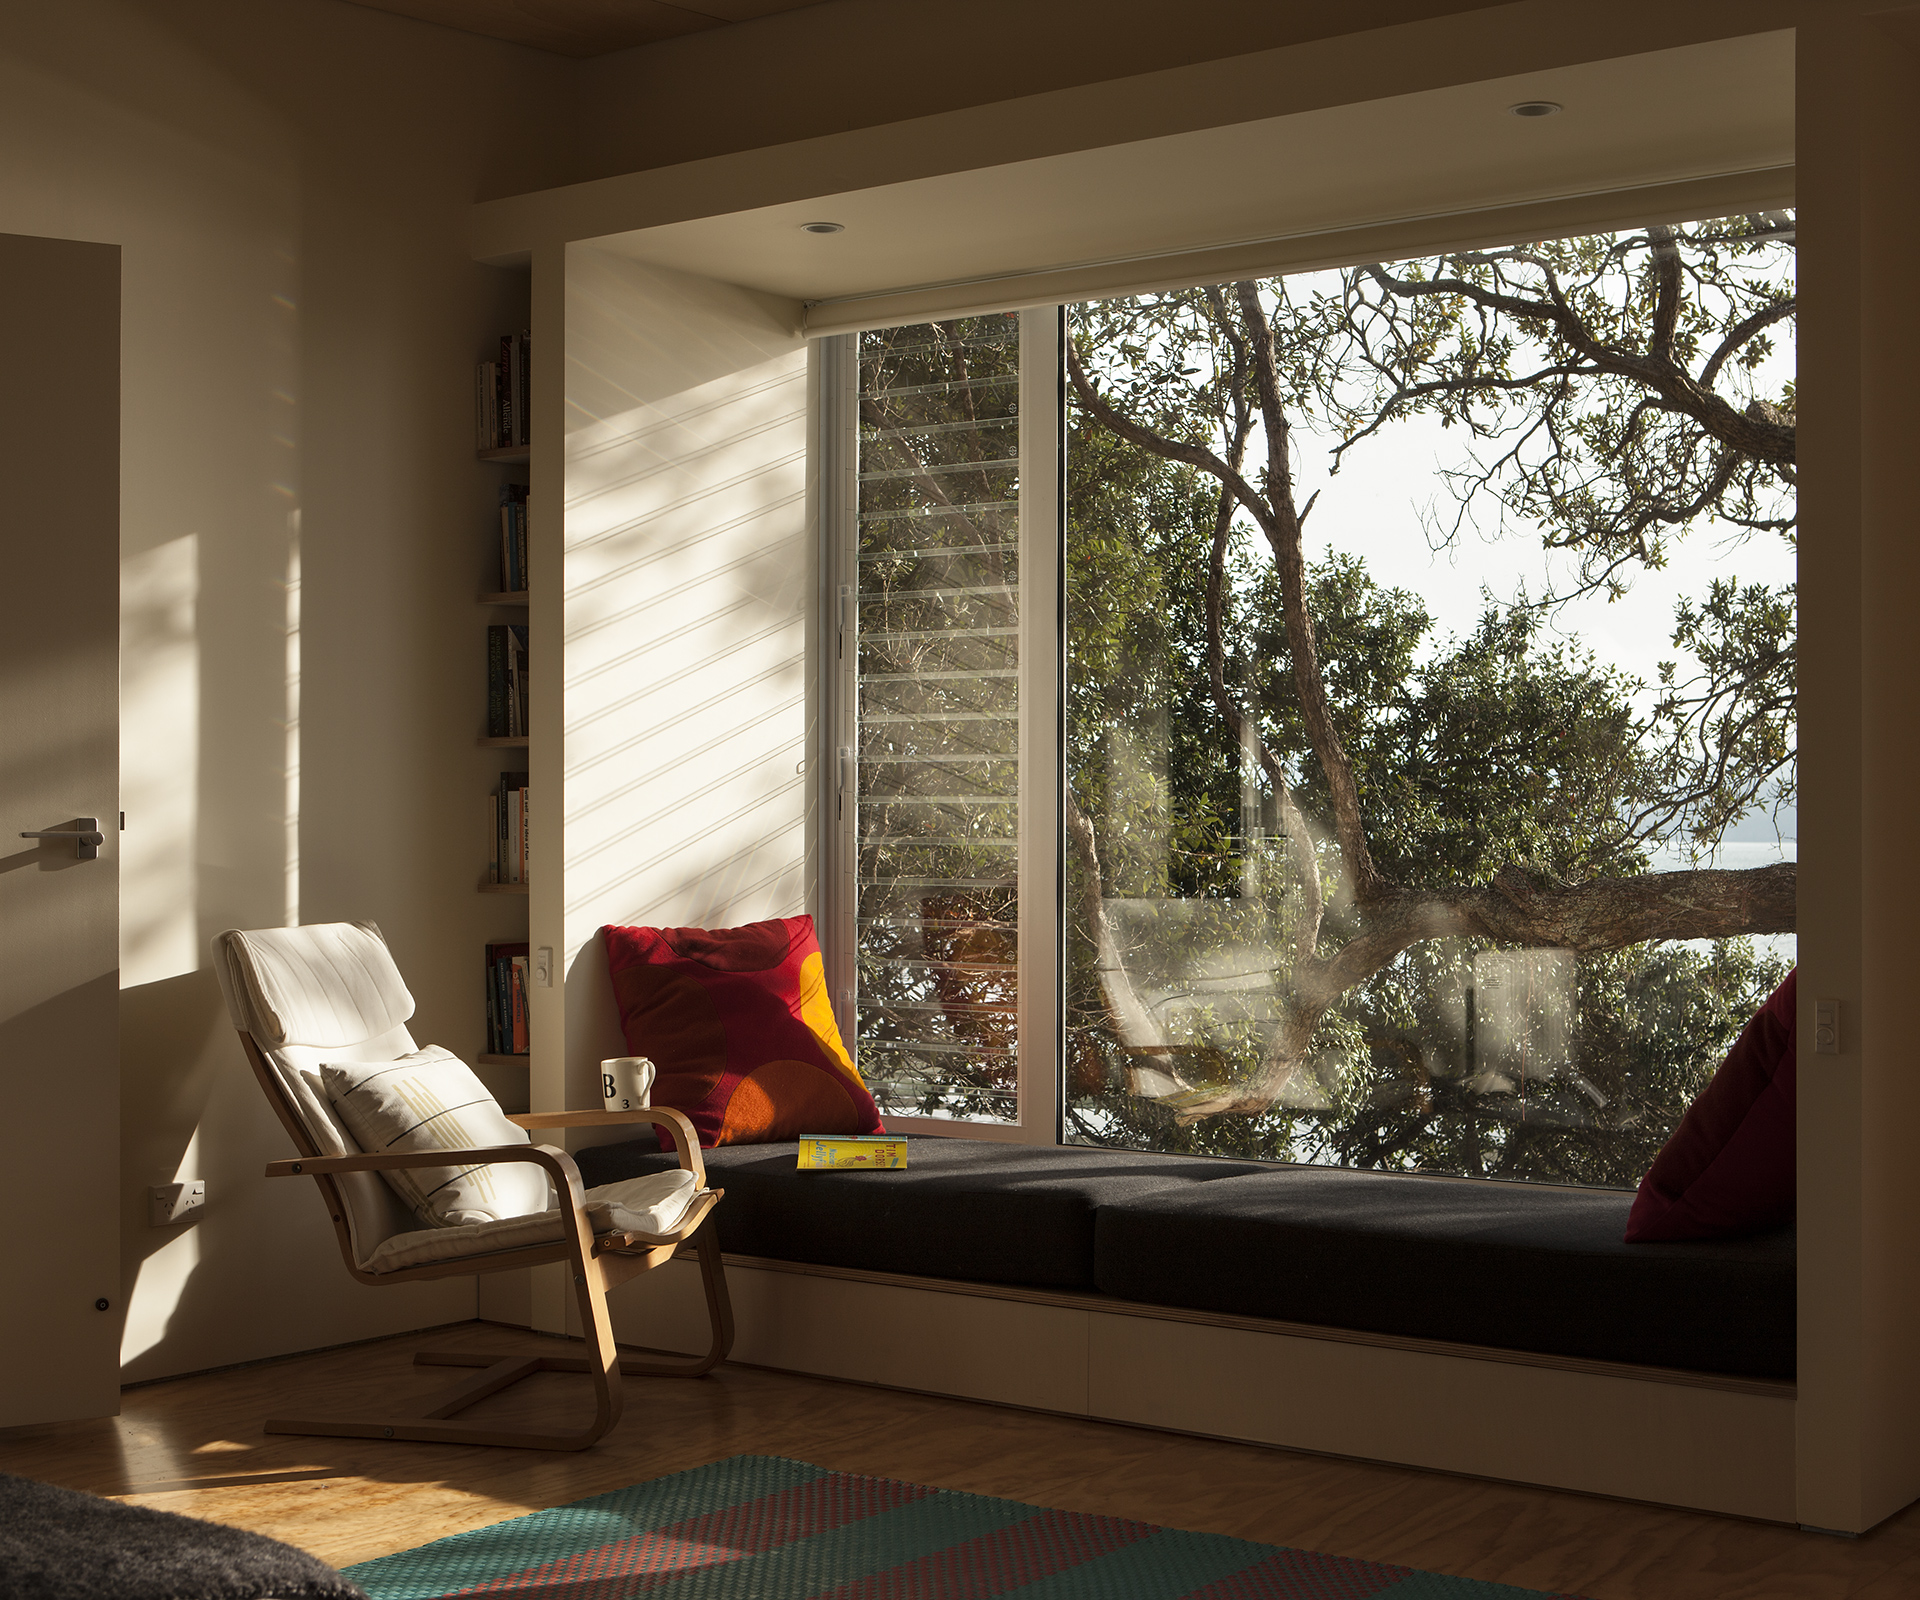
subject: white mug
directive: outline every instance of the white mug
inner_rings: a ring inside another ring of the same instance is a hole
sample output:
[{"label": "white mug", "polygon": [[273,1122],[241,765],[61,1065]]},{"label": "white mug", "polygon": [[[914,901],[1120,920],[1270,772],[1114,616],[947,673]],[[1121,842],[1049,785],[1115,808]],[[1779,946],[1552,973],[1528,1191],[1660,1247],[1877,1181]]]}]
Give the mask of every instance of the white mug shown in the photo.
[{"label": "white mug", "polygon": [[624,1111],[648,1107],[651,1087],[655,1076],[655,1066],[648,1058],[633,1056],[603,1060],[600,1065],[604,1108],[609,1111]]}]

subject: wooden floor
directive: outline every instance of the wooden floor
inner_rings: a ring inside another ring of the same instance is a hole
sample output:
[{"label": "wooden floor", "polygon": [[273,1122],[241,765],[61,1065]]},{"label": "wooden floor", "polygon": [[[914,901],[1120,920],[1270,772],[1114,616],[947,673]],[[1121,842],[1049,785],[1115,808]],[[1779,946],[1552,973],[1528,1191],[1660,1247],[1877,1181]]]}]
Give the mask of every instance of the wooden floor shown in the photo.
[{"label": "wooden floor", "polygon": [[[438,1332],[128,1390],[118,1419],[0,1431],[0,1469],[243,1527],[296,1543],[341,1566],[738,1453],[781,1455],[846,1470],[1611,1600],[1809,1600],[1920,1597],[1920,1512],[1912,1509],[1859,1540],[1572,1495],[1075,1420],[728,1366],[702,1381],[627,1379],[627,1415],[608,1440],[582,1454],[264,1436],[259,1425],[268,1412],[388,1404],[448,1382],[448,1375],[410,1365],[416,1347],[552,1350],[551,1339],[474,1322]],[[550,1374],[470,1412],[508,1419],[540,1411],[585,1415],[582,1379]]]}]

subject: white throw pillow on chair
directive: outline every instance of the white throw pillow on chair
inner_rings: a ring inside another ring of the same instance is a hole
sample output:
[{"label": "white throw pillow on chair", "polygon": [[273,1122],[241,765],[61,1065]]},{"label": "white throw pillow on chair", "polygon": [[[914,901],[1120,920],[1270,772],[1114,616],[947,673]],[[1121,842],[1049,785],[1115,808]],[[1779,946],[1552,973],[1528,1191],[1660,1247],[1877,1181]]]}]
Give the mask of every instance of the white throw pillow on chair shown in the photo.
[{"label": "white throw pillow on chair", "polygon": [[[430,1047],[390,1061],[326,1063],[321,1068],[323,1086],[335,1111],[365,1153],[471,1149],[531,1143],[528,1133],[505,1117],[494,1098],[468,1066],[442,1047]],[[425,1225],[451,1227],[540,1213],[554,1206],[552,1188],[545,1170],[529,1161],[386,1170],[382,1175]]]}]

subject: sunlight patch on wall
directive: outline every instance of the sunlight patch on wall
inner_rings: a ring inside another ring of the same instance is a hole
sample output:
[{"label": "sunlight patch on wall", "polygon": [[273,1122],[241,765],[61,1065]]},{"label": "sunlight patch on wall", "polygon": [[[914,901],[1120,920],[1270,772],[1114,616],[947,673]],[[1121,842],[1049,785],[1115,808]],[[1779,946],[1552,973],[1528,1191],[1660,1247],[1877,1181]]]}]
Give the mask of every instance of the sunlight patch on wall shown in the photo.
[{"label": "sunlight patch on wall", "polygon": [[805,512],[806,364],[804,351],[770,360],[580,430],[570,437],[567,578],[567,958],[605,921],[724,925],[803,910],[804,780],[796,771],[806,754],[806,606],[813,574]]},{"label": "sunlight patch on wall", "polygon": [[[166,1336],[171,1320],[201,1259],[198,1223],[175,1224],[176,1236],[142,1260],[128,1303],[127,1317],[123,1329],[120,1359],[122,1367],[159,1345]],[[199,1131],[195,1129],[170,1180],[174,1183],[200,1172]]]},{"label": "sunlight patch on wall", "polygon": [[301,639],[301,513],[297,508],[287,516],[287,550],[284,615],[285,640],[284,659],[284,818],[285,840],[284,891],[284,926],[297,927],[300,921]]},{"label": "sunlight patch on wall", "polygon": [[199,748],[200,656],[196,630],[199,592],[199,534],[189,533],[122,561],[122,650],[121,791],[129,825],[121,841],[121,982],[123,989],[162,980],[198,969],[196,842],[198,818],[197,752]]}]

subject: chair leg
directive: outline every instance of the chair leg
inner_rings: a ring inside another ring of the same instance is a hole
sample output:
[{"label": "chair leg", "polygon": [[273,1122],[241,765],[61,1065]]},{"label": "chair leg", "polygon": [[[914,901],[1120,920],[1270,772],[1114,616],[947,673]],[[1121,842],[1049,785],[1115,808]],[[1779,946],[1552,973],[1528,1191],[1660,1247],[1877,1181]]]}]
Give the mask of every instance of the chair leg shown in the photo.
[{"label": "chair leg", "polygon": [[[562,1451],[585,1450],[605,1435],[619,1419],[624,1403],[619,1360],[605,1303],[605,1278],[596,1260],[585,1258],[564,1263],[573,1278],[590,1354],[586,1357],[495,1357],[458,1352],[417,1352],[415,1364],[478,1367],[485,1370],[431,1402],[424,1411],[391,1419],[357,1418],[269,1419],[264,1428],[267,1433],[376,1438],[401,1441],[465,1443]],[[558,1432],[539,1432],[450,1420],[459,1412],[540,1371],[586,1372],[592,1377],[596,1403],[593,1420],[583,1428]]]},{"label": "chair leg", "polygon": [[[576,1294],[589,1352],[586,1356],[499,1357],[466,1351],[420,1351],[413,1357],[416,1365],[483,1369],[475,1376],[447,1391],[422,1410],[394,1418],[269,1419],[264,1430],[271,1434],[377,1438],[400,1441],[469,1443],[562,1451],[586,1450],[618,1422],[624,1404],[620,1376],[701,1377],[727,1358],[735,1338],[732,1311],[717,1234],[703,1230],[695,1238],[712,1334],[709,1350],[703,1355],[675,1361],[657,1361],[620,1355],[615,1345],[605,1301],[606,1281],[597,1261],[565,1264],[575,1279]],[[593,1377],[596,1400],[595,1417],[585,1428],[555,1433],[514,1430],[452,1420],[459,1412],[538,1372],[587,1373]]]},{"label": "chair leg", "polygon": [[620,1357],[619,1367],[622,1375],[701,1377],[727,1358],[734,1340],[734,1322],[718,1237],[712,1229],[702,1229],[695,1236],[711,1330],[710,1348],[705,1355],[687,1360],[660,1362],[625,1356]]}]

